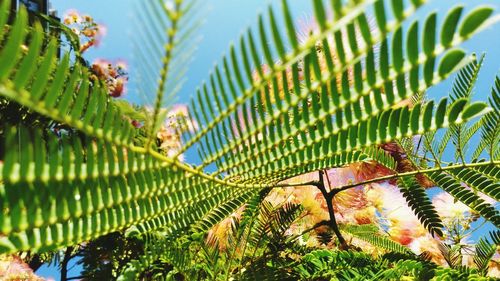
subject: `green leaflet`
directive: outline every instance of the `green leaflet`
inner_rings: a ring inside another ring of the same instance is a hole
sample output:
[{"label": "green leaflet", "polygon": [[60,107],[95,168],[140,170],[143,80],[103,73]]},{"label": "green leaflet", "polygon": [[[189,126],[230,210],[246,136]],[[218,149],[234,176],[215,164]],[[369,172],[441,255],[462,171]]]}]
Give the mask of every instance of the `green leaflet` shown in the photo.
[{"label": "green leaflet", "polygon": [[458,65],[461,63],[465,56],[465,52],[462,50],[458,49],[454,49],[446,53],[439,66],[438,72],[441,77],[446,75],[457,69]]},{"label": "green leaflet", "polygon": [[24,87],[28,81],[28,79],[32,76],[32,72],[36,70],[32,65],[36,58],[39,54],[42,43],[43,31],[42,27],[38,22],[34,28],[33,37],[30,44],[28,53],[25,58],[24,58],[14,79],[14,85],[16,85],[16,91]]},{"label": "green leaflet", "polygon": [[481,6],[471,11],[469,15],[465,17],[459,29],[459,35],[463,37],[467,37],[480,27],[490,16],[493,12],[493,8],[486,6]]},{"label": "green leaflet", "polygon": [[491,111],[491,108],[488,108],[487,104],[483,103],[472,103],[467,109],[462,112],[462,114],[461,118],[465,120],[469,120],[474,117],[477,116],[481,116]]},{"label": "green leaflet", "polygon": [[427,56],[431,56],[435,49],[436,37],[436,23],[437,15],[436,13],[432,13],[432,14],[428,16],[425,23],[423,33],[424,31],[425,36],[423,38],[423,44],[422,42],[424,52]]},{"label": "green leaflet", "polygon": [[[4,1],[0,2],[0,26],[3,27],[7,22],[10,12],[9,13],[10,9],[11,2],[7,1]],[[3,29],[4,28],[0,29],[0,41],[4,39],[3,38],[5,30]]]},{"label": "green leaflet", "polygon": [[0,52],[0,81],[1,81],[7,78],[21,53],[21,49],[20,46],[23,42],[25,38],[26,34],[27,18],[27,13],[25,8],[21,8],[19,14],[19,15],[16,19],[8,38],[8,41]]},{"label": "green leaflet", "polygon": [[456,32],[455,32],[463,10],[463,6],[456,6],[450,11],[444,21],[441,31],[441,44],[446,47],[450,46],[451,42],[452,42]]}]

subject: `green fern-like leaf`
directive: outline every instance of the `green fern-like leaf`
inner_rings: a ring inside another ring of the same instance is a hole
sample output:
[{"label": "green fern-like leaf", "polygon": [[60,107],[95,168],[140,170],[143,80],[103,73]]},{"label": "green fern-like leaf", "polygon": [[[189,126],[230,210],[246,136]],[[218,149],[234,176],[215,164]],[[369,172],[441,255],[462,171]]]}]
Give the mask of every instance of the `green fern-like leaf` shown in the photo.
[{"label": "green fern-like leaf", "polygon": [[183,0],[170,2],[158,1],[135,1],[135,24],[136,30],[134,38],[134,49],[138,62],[135,78],[138,86],[137,91],[148,103],[154,101],[153,109],[146,121],[149,135],[147,145],[151,145],[155,136],[163,121],[162,107],[172,105],[172,100],[179,91],[184,83],[188,65],[195,49],[194,32],[200,24],[199,17],[200,1],[194,0]]},{"label": "green fern-like leaf", "polygon": [[208,230],[216,224],[226,218],[233,213],[247,202],[256,195],[257,192],[255,190],[251,190],[248,192],[244,193],[239,197],[233,198],[224,204],[221,204],[215,208],[200,221],[196,223],[196,225],[191,227],[192,230],[196,232],[202,232]]},{"label": "green fern-like leaf", "polygon": [[409,249],[398,243],[392,240],[388,237],[381,236],[378,232],[379,232],[378,228],[370,225],[350,225],[344,226],[341,230],[359,239],[369,243],[374,246],[383,249],[394,252],[408,254],[412,252]]},{"label": "green fern-like leaf", "polygon": [[486,202],[477,195],[472,191],[461,185],[461,183],[445,173],[439,172],[428,173],[429,178],[444,190],[450,194],[458,200],[462,202],[478,213],[486,219],[492,222],[495,226],[500,227],[500,215],[498,211],[490,204]]},{"label": "green fern-like leaf", "polygon": [[[433,102],[413,108],[392,108],[400,101],[444,78],[452,71],[466,61],[463,50],[448,48],[438,51],[446,53],[439,64],[439,70],[435,73],[429,68],[424,69],[425,80],[411,79],[406,83],[404,77],[413,75],[426,61],[414,60],[414,54],[409,51],[407,59],[410,65],[402,67],[404,55],[399,48],[403,45],[403,29],[398,28],[393,31],[398,41],[389,42],[382,40],[380,50],[371,48],[376,42],[365,40],[366,49],[359,49],[355,43],[349,45],[353,54],[365,53],[366,79],[363,79],[361,60],[350,66],[350,60],[337,59],[340,66],[346,68],[341,71],[324,71],[319,64],[320,61],[334,61],[333,55],[343,57],[339,46],[323,41],[323,49],[328,50],[318,54],[315,48],[311,49],[300,63],[293,64],[276,79],[267,82],[267,87],[248,96],[232,96],[241,105],[227,105],[229,110],[240,111],[234,119],[219,108],[219,116],[211,109],[191,108],[195,111],[201,110],[203,118],[194,116],[197,122],[206,125],[191,142],[201,140],[205,151],[202,156],[204,167],[216,162],[218,169],[216,173],[228,172],[233,176],[245,181],[258,177],[269,177],[279,168],[283,170],[294,169],[297,163],[322,161],[336,155],[399,139],[403,137],[435,130],[443,126],[463,123],[465,120],[458,119],[463,110],[469,120],[469,114],[481,112],[479,104],[464,105],[462,100],[458,100],[448,107],[455,108],[449,118],[445,118],[446,101],[442,101],[434,116],[434,106]],[[426,60],[435,62],[435,44],[424,39]],[[210,101],[211,96],[204,86],[194,104]],[[410,29],[405,44],[418,47],[419,40]],[[222,90],[224,83],[233,83],[221,76],[212,80],[221,82],[217,86]],[[230,126],[212,126],[211,120],[222,120]],[[352,84],[347,77],[350,70],[355,74]],[[382,64],[380,71],[369,68],[377,63]],[[299,80],[299,69],[303,69],[304,81]],[[427,27],[435,19],[431,15],[426,21]],[[396,80],[399,86],[394,89],[391,80]],[[297,172],[304,173],[312,170],[300,168]],[[262,52],[267,53],[269,48],[265,43]],[[213,96],[216,104],[222,104],[217,97]],[[231,124],[245,124],[233,129]],[[335,38],[340,39],[343,33],[339,32]],[[322,165],[310,165],[317,169]],[[378,9],[382,9],[380,4],[375,4]],[[393,64],[387,64],[391,57]],[[217,83],[211,87],[216,90]],[[250,47],[254,53],[258,50]],[[475,16],[471,13],[466,18]],[[375,52],[380,55],[375,59]],[[337,85],[338,78],[342,82]]]},{"label": "green fern-like leaf", "polygon": [[[475,253],[473,259],[476,266],[481,276],[485,276],[488,270],[488,266],[490,261],[495,253],[496,253],[496,249],[498,244],[491,243],[486,239],[482,238],[475,244]],[[490,233],[491,237],[498,235],[498,231]]]},{"label": "green fern-like leaf", "polygon": [[499,141],[500,143],[500,130],[498,127],[500,120],[500,77],[497,76],[495,80],[494,86],[492,88],[491,96],[489,100],[490,105],[494,110],[484,116],[481,121],[484,124],[481,129],[481,139],[473,155],[473,159],[478,159],[483,151],[487,151],[489,155],[492,159],[498,159],[500,156]]},{"label": "green fern-like leaf", "polygon": [[[64,55],[61,60],[57,60],[57,40],[50,38],[46,38],[40,24],[36,23],[33,31],[28,53],[24,55],[19,51],[27,35],[27,16],[24,8],[21,8],[11,31],[0,54],[0,95],[5,97],[57,122],[68,125],[90,136],[105,140],[118,145],[127,145],[131,143],[134,135],[134,128],[120,113],[117,107],[112,103],[105,87],[98,81],[89,80],[90,72],[77,62],[71,65],[69,54]],[[48,44],[45,50],[41,48],[44,41]],[[43,57],[42,61],[38,63],[39,57]],[[14,68],[17,64],[21,65],[18,69]]]},{"label": "green fern-like leaf", "polygon": [[431,235],[436,234],[440,236],[443,235],[442,231],[443,225],[441,220],[431,201],[426,193],[424,188],[420,186],[414,177],[404,177],[398,182],[398,186],[402,194],[408,204],[414,212],[423,225],[431,234]]},{"label": "green fern-like leaf", "polygon": [[441,253],[444,259],[450,268],[456,269],[460,269],[462,266],[462,258],[463,260],[462,251],[462,246],[460,245],[450,245],[443,243],[439,243],[438,246]]},{"label": "green fern-like leaf", "polygon": [[[334,168],[361,161],[377,161],[388,167],[395,167],[393,160],[373,147],[410,137],[434,132],[438,129],[463,124],[480,115],[491,116],[491,110],[483,103],[472,103],[466,98],[442,99],[436,107],[432,100],[409,107],[404,102],[443,80],[473,60],[459,45],[476,33],[499,20],[490,7],[481,6],[462,16],[462,6],[452,9],[445,15],[442,25],[437,27],[437,15],[433,13],[405,28],[403,24],[425,1],[387,1],[382,0],[311,2],[320,28],[299,41],[287,1],[282,1],[284,30],[279,29],[277,13],[271,8],[259,20],[257,29],[250,29],[222,60],[191,102],[189,124],[197,123],[200,129],[185,136],[187,140],[179,155],[196,146],[200,150],[201,165],[195,167],[155,151],[153,143],[167,93],[175,93],[182,80],[190,36],[195,25],[190,24],[196,9],[195,2],[176,0],[171,8],[162,1],[149,1],[138,9],[140,25],[144,30],[137,40],[147,42],[137,55],[142,60],[139,93],[155,93],[155,104],[147,122],[147,143],[138,145],[135,138],[137,132],[108,95],[106,87],[94,79],[84,65],[67,54],[57,57],[57,40],[45,34],[37,22],[30,28],[25,8],[21,8],[12,26],[4,27],[10,17],[9,0],[1,0],[0,5],[0,96],[54,122],[71,128],[74,134],[69,138],[56,137],[51,131],[29,133],[13,124],[5,127],[5,155],[0,166],[0,253],[10,253],[22,250],[42,251],[75,244],[135,225],[140,232],[159,230],[175,237],[188,230],[204,231],[260,191],[271,189],[287,178],[320,169]],[[498,213],[471,192],[465,191],[438,166],[431,175],[436,183],[498,226]],[[471,168],[494,182],[497,177],[498,163],[477,161]],[[498,152],[491,138],[491,117],[484,117],[482,129],[493,160]],[[260,211],[285,224],[290,221],[261,204]],[[403,251],[380,236],[373,236],[372,241],[395,251]],[[260,233],[269,233],[269,222],[250,227]],[[372,29],[368,23],[368,10],[373,10],[376,24]],[[490,105],[496,110],[498,91],[494,90]],[[478,189],[491,193],[486,186],[476,185]],[[24,43],[28,45],[28,52],[22,52]],[[265,59],[266,67],[262,66],[261,57]]]},{"label": "green fern-like leaf", "polygon": [[481,173],[473,169],[469,168],[462,168],[458,169],[449,170],[449,174],[458,180],[466,184],[475,191],[479,191],[489,196],[497,201],[500,201],[500,184],[499,182],[489,178]]}]

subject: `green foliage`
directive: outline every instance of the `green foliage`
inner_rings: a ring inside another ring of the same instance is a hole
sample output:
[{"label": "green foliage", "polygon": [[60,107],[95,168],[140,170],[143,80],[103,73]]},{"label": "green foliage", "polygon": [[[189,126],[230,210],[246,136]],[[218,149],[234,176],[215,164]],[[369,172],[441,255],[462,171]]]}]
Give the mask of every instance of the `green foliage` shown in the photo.
[{"label": "green foliage", "polygon": [[449,193],[460,201],[467,205],[482,216],[492,222],[496,227],[500,227],[500,215],[498,211],[490,204],[486,202],[473,192],[467,189],[463,188],[459,181],[454,180],[453,178],[441,172],[435,172],[429,174],[429,178],[444,190]]},{"label": "green foliage", "polygon": [[492,92],[489,101],[490,106],[494,110],[484,116],[483,115],[481,122],[484,124],[481,128],[481,139],[473,155],[473,159],[478,159],[481,153],[486,150],[490,156],[494,159],[498,159],[500,156],[499,146],[500,138],[500,130],[497,125],[500,120],[500,77],[497,76],[494,84],[492,88]]},{"label": "green foliage", "polygon": [[[256,207],[248,206],[241,220],[234,219],[231,223],[232,227],[226,241],[220,241],[217,236],[196,233],[189,236],[174,237],[156,233],[146,234],[143,238],[146,244],[146,254],[137,259],[130,261],[128,265],[124,270],[120,280],[136,280],[145,276],[150,276],[156,271],[159,276],[169,276],[175,274],[191,280],[200,279],[220,280],[236,273],[243,279],[247,278],[254,279],[256,274],[260,277],[266,261],[270,257],[276,260],[278,252],[284,251],[294,244],[290,243],[284,233],[303,211],[299,205],[285,204],[274,206],[268,202],[255,199]],[[254,198],[262,198],[260,195]],[[221,249],[222,245],[227,248]]]},{"label": "green foliage", "polygon": [[392,252],[405,254],[409,254],[412,252],[407,248],[392,240],[388,236],[380,235],[378,227],[371,225],[350,225],[345,227],[341,230],[359,239],[367,242],[371,244],[376,247]]},{"label": "green foliage", "polygon": [[443,226],[442,222],[429,197],[426,193],[425,189],[417,182],[416,178],[412,177],[402,177],[398,183],[398,187],[399,187],[408,204],[412,209],[425,228],[429,231],[431,235],[435,234],[441,236],[443,235],[442,230]]},{"label": "green foliage", "polygon": [[[299,266],[291,269],[299,274],[295,279],[304,280],[323,280],[327,279],[342,280],[404,280],[408,279],[413,280],[446,280],[444,276],[452,276],[458,272],[450,270],[444,270],[431,263],[416,257],[386,255],[378,257],[373,257],[364,253],[356,252],[345,252],[339,251],[335,252],[324,250],[311,251],[311,252],[303,257]],[[458,273],[464,278],[473,277],[474,273]],[[482,280],[489,280],[485,278]]]},{"label": "green foliage", "polygon": [[107,280],[116,279],[130,260],[137,259],[144,254],[143,244],[138,239],[125,237],[120,233],[111,233],[87,243],[79,248],[75,256],[80,259],[76,262],[81,265],[82,265],[83,269],[80,276],[85,276],[85,280]]},{"label": "green foliage", "polygon": [[[244,246],[235,272],[243,278],[262,272],[271,277],[281,274],[309,279],[324,277],[348,280],[430,276],[445,278],[484,274],[486,262],[492,254],[487,241],[482,239],[478,246],[477,271],[433,270],[424,262],[413,260],[390,262],[382,258],[375,263],[366,254],[347,252],[313,252],[305,256],[302,267],[276,255],[293,243],[284,238],[284,233],[302,210],[296,205],[275,206],[261,199],[273,188],[288,186],[283,180],[310,172],[340,167],[362,161],[374,161],[392,170],[408,203],[425,227],[433,234],[440,234],[441,223],[415,176],[424,174],[436,184],[496,226],[500,227],[500,216],[497,210],[475,193],[482,192],[498,200],[499,179],[498,120],[500,105],[500,78],[496,79],[488,105],[469,99],[482,62],[458,46],[499,19],[491,7],[480,6],[464,14],[461,6],[450,9],[438,25],[437,13],[431,13],[403,28],[406,19],[426,1],[378,0],[354,1],[311,1],[319,28],[299,40],[287,0],[282,0],[283,30],[273,7],[259,17],[257,28],[248,30],[215,68],[191,101],[189,110],[192,115],[183,125],[200,129],[185,134],[186,142],[174,157],[168,157],[158,151],[154,141],[164,117],[161,107],[179,90],[193,44],[189,40],[196,25],[196,1],[175,0],[170,7],[159,1],[149,1],[138,9],[140,27],[145,30],[137,39],[146,45],[137,52],[143,64],[139,66],[140,94],[155,94],[152,111],[139,111],[125,104],[112,101],[104,84],[96,78],[81,59],[74,59],[70,53],[57,57],[58,39],[44,33],[39,22],[29,27],[25,9],[21,8],[12,25],[5,28],[9,14],[9,0],[0,3],[0,110],[14,106],[47,124],[67,127],[67,135],[45,125],[29,131],[14,119],[0,130],[4,148],[0,158],[0,253],[10,253],[26,250],[43,252],[77,244],[132,227],[141,234],[158,233],[160,237],[150,240],[144,256],[131,262],[124,272],[123,279],[169,277],[189,274],[186,261],[193,252],[201,252],[205,261],[193,274],[200,278],[217,278],[220,272],[227,278],[236,253],[222,256],[217,247],[209,248],[197,238],[247,202],[251,202],[231,237],[234,248]],[[433,160],[412,159],[422,148],[407,144],[403,148],[412,160],[414,170],[399,172],[397,161],[379,146],[394,142],[407,143],[417,135],[421,136],[426,152],[432,154]],[[407,253],[408,249],[365,227],[346,226],[343,231],[389,251]],[[426,90],[462,68],[451,95],[437,102],[420,98]],[[194,148],[199,148],[201,164],[196,166],[180,162],[179,155]],[[477,131],[482,138],[469,164],[466,155],[467,144]],[[457,160],[448,165],[441,158],[451,138]],[[130,117],[145,120],[146,129],[137,129],[130,123]],[[440,144],[435,141],[436,130],[448,127]],[[369,26],[370,10],[374,11],[375,25]],[[252,256],[245,256],[247,244],[252,248]],[[486,152],[489,158],[485,161],[476,160]],[[410,104],[412,98],[421,102]]]},{"label": "green foliage", "polygon": [[479,191],[489,196],[497,201],[500,201],[500,183],[495,181],[491,179],[479,172],[473,169],[469,168],[464,168],[460,169],[456,169],[450,170],[450,174],[454,176],[457,179],[466,184],[475,191]]},{"label": "green foliage", "polygon": [[500,241],[497,239],[500,232],[496,231],[491,233],[490,233],[493,243],[489,242],[488,240],[483,238],[479,240],[475,247],[474,263],[477,267],[478,271],[480,275],[485,276],[487,272],[489,263],[493,256],[497,250],[496,248],[500,245]]},{"label": "green foliage", "polygon": [[[428,174],[429,178],[438,186],[475,211],[498,227],[500,214],[496,208],[479,196],[477,192],[485,194],[498,201],[499,197],[498,168],[494,163],[483,167],[467,167],[468,144],[473,137],[477,137],[477,132],[482,129],[481,140],[478,148],[474,152],[472,158],[476,159],[486,146],[495,144],[496,133],[487,129],[499,126],[488,124],[487,118],[496,118],[498,111],[494,106],[480,120],[473,123],[453,124],[444,133],[442,138],[438,143],[435,133],[425,134],[423,142],[428,153],[432,155],[433,161],[440,167],[447,164],[441,159],[446,148],[451,144],[455,151],[455,162],[462,162],[465,166],[450,168],[445,171],[436,170]],[[475,58],[459,72],[455,79],[450,99],[458,104],[448,110],[448,114],[455,115],[454,110],[466,105],[471,98],[484,57],[483,55],[478,62]],[[494,152],[490,150],[490,162],[495,160]],[[430,219],[431,208],[426,208],[430,213],[422,218]],[[494,87],[490,99],[494,99],[496,92]],[[423,163],[417,159],[412,159],[413,163]],[[421,168],[426,168],[427,163],[424,162]],[[470,109],[474,112],[482,109]],[[462,184],[466,184],[467,188],[463,188]],[[422,198],[418,201],[422,206]],[[494,142],[488,144],[486,140]],[[478,163],[474,159],[471,163]],[[492,135],[489,139],[486,135]]]}]

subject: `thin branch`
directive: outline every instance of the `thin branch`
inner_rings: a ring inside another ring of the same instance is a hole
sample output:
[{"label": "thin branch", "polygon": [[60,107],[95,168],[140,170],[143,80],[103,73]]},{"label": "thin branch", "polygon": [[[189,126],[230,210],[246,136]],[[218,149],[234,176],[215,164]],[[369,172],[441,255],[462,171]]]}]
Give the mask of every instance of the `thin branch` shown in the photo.
[{"label": "thin branch", "polygon": [[[165,51],[163,59],[163,64],[161,69],[158,87],[157,86],[156,100],[154,108],[154,112],[152,118],[152,123],[148,133],[148,139],[145,148],[151,148],[152,143],[154,138],[155,128],[159,121],[159,117],[165,89],[166,83],[171,65],[172,60],[172,56],[178,31],[178,24],[180,17],[178,16],[169,18],[171,19],[171,26],[169,30],[167,38],[167,42],[164,47]],[[179,1],[175,1],[174,13],[179,14],[181,9]]]},{"label": "thin branch", "polygon": [[42,259],[39,254],[33,254],[30,252],[29,251],[30,260],[28,264],[29,266],[33,271],[34,272],[36,272],[44,263]]},{"label": "thin branch", "polygon": [[61,263],[61,267],[60,278],[61,281],[66,281],[68,280],[67,276],[68,270],[67,266],[70,260],[73,258],[72,253],[74,249],[73,247],[67,247],[65,253],[64,252],[64,257]]},{"label": "thin branch", "polygon": [[[377,182],[389,180],[398,178],[408,176],[431,173],[433,172],[451,170],[459,168],[469,168],[485,166],[491,165],[500,166],[500,160],[496,161],[492,161],[475,163],[463,164],[452,165],[444,167],[437,167],[426,169],[412,171],[410,172],[396,173],[386,176],[371,179],[353,184],[343,186],[337,189],[332,190],[337,193],[345,190],[363,185]],[[315,181],[310,182],[293,184],[280,184],[273,186],[282,188],[287,187],[296,187],[300,186],[309,185],[318,186],[319,183]]]},{"label": "thin branch", "polygon": [[307,181],[309,182],[299,183],[281,184],[274,185],[273,188],[280,188],[293,187],[310,186],[314,186],[318,187],[320,184],[320,182],[318,181]]},{"label": "thin branch", "polygon": [[[442,167],[441,166],[440,158],[436,155],[428,138],[424,135],[423,137],[425,142],[425,144],[430,152],[434,159],[434,162],[438,167]],[[465,163],[465,161],[461,162],[464,163]]]},{"label": "thin branch", "polygon": [[327,181],[328,187],[329,192],[333,191],[332,190],[332,186],[328,175],[328,173],[325,169],[325,176]]},{"label": "thin branch", "polygon": [[77,280],[82,279],[87,277],[85,276],[78,276],[74,277],[70,277],[65,280]]},{"label": "thin branch", "polygon": [[303,231],[299,234],[294,235],[289,238],[289,241],[293,241],[302,236],[322,226],[328,226],[330,221],[324,220],[320,222],[315,224],[315,225],[310,228],[307,229]]},{"label": "thin branch", "polygon": [[349,248],[345,239],[341,233],[338,227],[336,220],[335,213],[332,200],[336,193],[332,192],[328,193],[325,186],[323,176],[324,172],[323,171],[319,171],[319,185],[317,186],[321,192],[325,200],[326,200],[329,216],[330,217],[329,224],[331,228],[337,237],[337,240],[338,238],[340,244],[340,248],[344,250]]}]

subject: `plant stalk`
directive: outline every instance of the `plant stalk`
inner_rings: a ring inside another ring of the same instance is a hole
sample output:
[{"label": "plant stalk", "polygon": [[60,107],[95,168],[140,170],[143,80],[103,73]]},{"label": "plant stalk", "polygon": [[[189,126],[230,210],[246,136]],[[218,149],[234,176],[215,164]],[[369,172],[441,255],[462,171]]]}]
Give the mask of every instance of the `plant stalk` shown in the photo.
[{"label": "plant stalk", "polygon": [[326,201],[329,215],[330,219],[329,221],[329,225],[339,240],[340,247],[343,251],[349,248],[349,247],[345,239],[341,233],[336,222],[335,213],[333,205],[333,198],[337,192],[328,192],[325,185],[324,180],[324,172],[319,170],[319,181],[317,185],[316,185],[321,192]]}]

